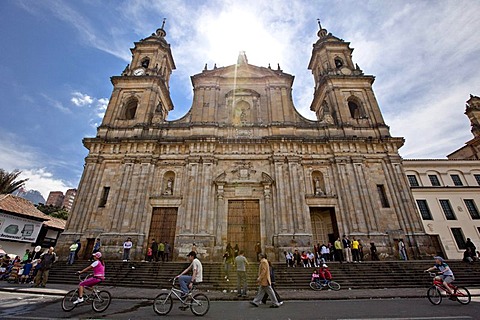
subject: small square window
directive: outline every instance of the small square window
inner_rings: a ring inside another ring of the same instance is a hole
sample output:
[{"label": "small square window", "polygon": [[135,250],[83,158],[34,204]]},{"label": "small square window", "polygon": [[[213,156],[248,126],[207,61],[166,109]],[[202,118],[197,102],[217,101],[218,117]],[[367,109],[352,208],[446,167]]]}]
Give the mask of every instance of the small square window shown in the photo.
[{"label": "small square window", "polygon": [[437,175],[428,175],[429,178],[432,186],[440,186],[440,182]]},{"label": "small square window", "polygon": [[418,187],[419,185],[417,178],[415,175],[407,175],[408,180],[411,187]]},{"label": "small square window", "polygon": [[463,186],[463,184],[461,180],[459,175],[451,175],[451,178],[455,186]]}]

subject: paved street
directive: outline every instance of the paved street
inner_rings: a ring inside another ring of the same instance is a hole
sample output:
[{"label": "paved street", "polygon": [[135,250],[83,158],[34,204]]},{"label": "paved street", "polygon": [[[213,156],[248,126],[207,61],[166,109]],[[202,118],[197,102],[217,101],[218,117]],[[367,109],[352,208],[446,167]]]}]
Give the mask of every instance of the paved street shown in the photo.
[{"label": "paved street", "polygon": [[[470,305],[464,306],[452,301],[444,300],[440,306],[432,306],[425,298],[407,299],[336,300],[306,301],[286,301],[284,305],[277,309],[272,309],[265,305],[255,308],[246,301],[212,301],[210,311],[202,319],[300,319],[304,320],[311,319],[417,319],[421,320],[436,319],[477,319],[480,311],[480,297],[475,297]],[[106,312],[102,313],[94,313],[89,304],[82,305],[68,313],[63,311],[60,305],[61,297],[32,294],[0,292],[0,304],[2,308],[0,312],[0,319],[59,319],[66,318],[83,319],[92,318],[115,319],[151,319],[160,318],[153,312],[151,300],[144,300],[114,299]],[[171,312],[165,319],[184,319],[194,317],[190,310],[182,311],[178,309],[179,304],[175,303]]]}]

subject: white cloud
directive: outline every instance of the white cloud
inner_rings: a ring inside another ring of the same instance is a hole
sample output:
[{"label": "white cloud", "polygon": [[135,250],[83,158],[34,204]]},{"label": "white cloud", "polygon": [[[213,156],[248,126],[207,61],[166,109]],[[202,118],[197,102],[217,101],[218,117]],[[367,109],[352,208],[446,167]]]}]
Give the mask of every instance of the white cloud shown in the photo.
[{"label": "white cloud", "polygon": [[59,101],[45,94],[41,94],[42,97],[47,101],[49,105],[55,108],[63,113],[67,114],[71,113],[71,110],[67,107],[66,107]]},{"label": "white cloud", "polygon": [[86,94],[83,94],[79,92],[73,92],[72,95],[71,102],[75,105],[80,107],[81,106],[88,106],[92,104],[94,100],[93,98]]},{"label": "white cloud", "polygon": [[29,179],[25,184],[26,188],[40,191],[46,200],[50,191],[65,191],[71,187],[65,182],[57,178],[45,168],[38,168],[38,166],[49,162],[51,160],[46,160],[39,150],[35,149],[19,139],[16,135],[9,132],[0,131],[0,168],[10,172],[17,169],[22,172],[17,179]]},{"label": "white cloud", "polygon": [[25,188],[29,190],[38,190],[46,200],[50,192],[51,191],[60,191],[64,192],[72,186],[69,186],[63,181],[54,177],[52,173],[48,172],[46,168],[34,168],[23,170],[18,179],[24,179],[28,178],[28,181],[25,182]]}]

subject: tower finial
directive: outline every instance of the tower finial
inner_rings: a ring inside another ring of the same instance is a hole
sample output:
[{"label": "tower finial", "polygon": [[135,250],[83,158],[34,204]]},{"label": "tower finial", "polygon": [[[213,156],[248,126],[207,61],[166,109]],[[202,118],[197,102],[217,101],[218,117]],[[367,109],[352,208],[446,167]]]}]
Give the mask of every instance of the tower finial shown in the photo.
[{"label": "tower finial", "polygon": [[164,29],[165,24],[166,20],[166,18],[163,18],[163,21],[161,29]]},{"label": "tower finial", "polygon": [[319,27],[319,32],[318,30],[317,35],[319,38],[323,38],[327,36],[327,30],[322,28],[321,24],[320,19],[317,19],[317,20]]}]

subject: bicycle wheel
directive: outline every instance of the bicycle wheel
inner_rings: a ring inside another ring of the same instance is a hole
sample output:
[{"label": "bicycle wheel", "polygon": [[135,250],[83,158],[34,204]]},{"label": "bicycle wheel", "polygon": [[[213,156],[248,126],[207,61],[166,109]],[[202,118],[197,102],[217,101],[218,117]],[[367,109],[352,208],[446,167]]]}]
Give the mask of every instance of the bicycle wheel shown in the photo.
[{"label": "bicycle wheel", "polygon": [[154,299],[153,308],[155,312],[159,315],[167,315],[171,310],[173,305],[173,301],[171,297],[168,293],[161,293]]},{"label": "bicycle wheel", "polygon": [[440,290],[435,286],[433,286],[428,289],[427,294],[428,299],[431,303],[435,305],[439,305],[440,304],[442,300],[442,296]]},{"label": "bicycle wheel", "polygon": [[335,291],[339,291],[341,287],[338,283],[334,281],[330,281],[328,284],[328,287],[333,290]]},{"label": "bicycle wheel", "polygon": [[202,293],[198,293],[192,297],[192,302],[191,300],[190,308],[193,314],[197,316],[202,316],[206,314],[209,310],[210,304],[209,298],[204,294]]},{"label": "bicycle wheel", "polygon": [[323,286],[320,284],[314,281],[309,283],[310,288],[316,291],[318,291],[322,290]]},{"label": "bicycle wheel", "polygon": [[74,290],[72,290],[67,293],[62,300],[62,304],[61,305],[63,310],[67,312],[68,312],[74,309],[77,306],[73,302],[77,300],[78,296],[78,290],[76,289]]},{"label": "bicycle wheel", "polygon": [[457,299],[457,300],[460,304],[465,305],[469,304],[471,300],[471,295],[467,288],[463,287],[457,287],[457,290],[455,291],[455,295]]},{"label": "bicycle wheel", "polygon": [[97,312],[102,312],[106,310],[109,306],[111,302],[111,294],[107,291],[100,291],[96,293],[93,293],[92,309]]}]

